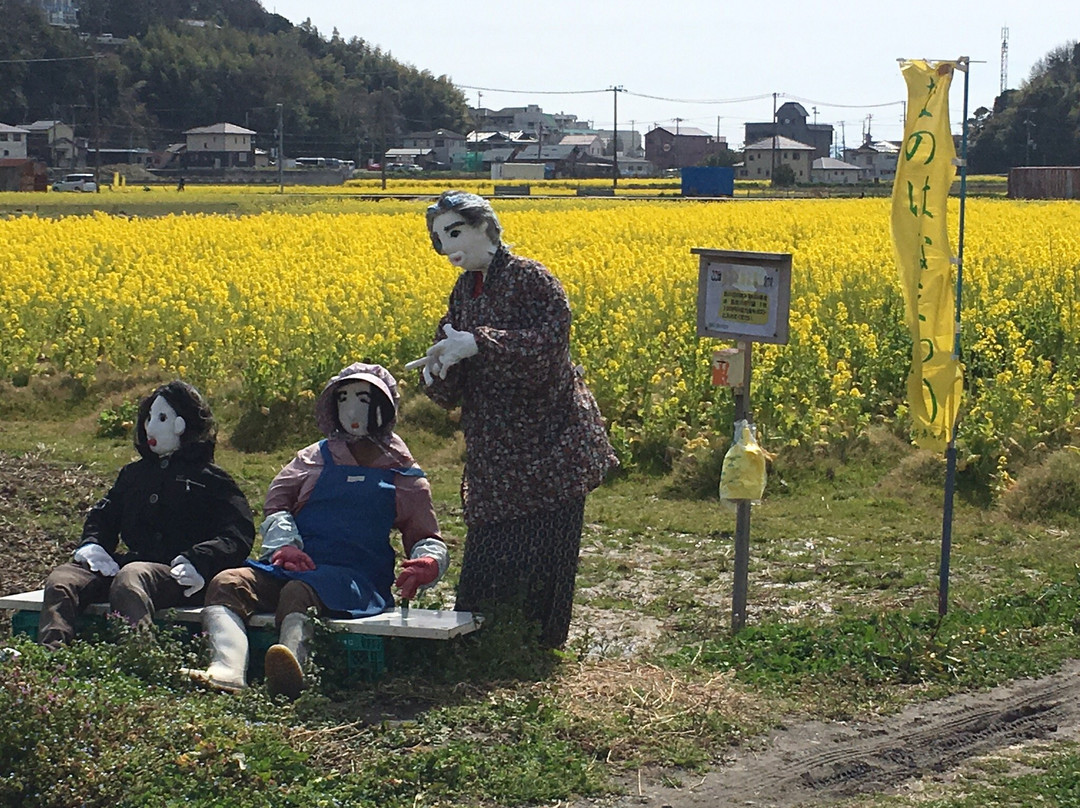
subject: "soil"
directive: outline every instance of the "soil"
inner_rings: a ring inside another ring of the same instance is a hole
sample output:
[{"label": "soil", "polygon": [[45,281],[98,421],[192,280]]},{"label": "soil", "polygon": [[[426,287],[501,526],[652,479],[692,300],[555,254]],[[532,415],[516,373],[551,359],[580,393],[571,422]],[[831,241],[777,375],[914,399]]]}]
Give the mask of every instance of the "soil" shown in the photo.
[{"label": "soil", "polygon": [[575,808],[588,806],[608,808],[689,808],[693,806],[766,806],[784,808],[834,804],[861,796],[923,791],[937,783],[949,782],[969,759],[1044,740],[1077,740],[1080,736],[1080,661],[1073,660],[1056,674],[1038,679],[1020,680],[984,693],[960,695],[925,704],[913,705],[892,717],[872,722],[805,722],[778,730],[754,748],[739,749],[704,777],[684,773],[646,772],[621,784],[629,796],[574,803]]},{"label": "soil", "polygon": [[17,457],[0,451],[0,547],[4,548],[0,568],[0,593],[9,594],[41,588],[49,570],[68,559],[76,546],[86,512],[107,489],[108,483],[85,467],[53,464],[42,454],[32,453]]},{"label": "soil", "polygon": [[[983,693],[964,694],[929,703],[913,705],[895,715],[875,721],[806,722],[790,725],[729,752],[716,768],[703,776],[680,771],[643,771],[622,781],[623,796],[578,800],[566,808],[690,808],[694,806],[770,806],[777,808],[834,804],[863,796],[924,790],[951,779],[974,758],[1047,740],[1080,740],[1080,660],[1073,660],[1053,676],[1014,682]],[[40,587],[50,569],[70,556],[86,511],[108,485],[90,469],[52,464],[45,455],[14,456],[0,451],[0,547],[5,548],[0,565],[0,592],[11,593]],[[605,626],[606,642],[630,651],[638,641],[647,646],[660,626],[646,621],[636,633],[632,625]]]}]

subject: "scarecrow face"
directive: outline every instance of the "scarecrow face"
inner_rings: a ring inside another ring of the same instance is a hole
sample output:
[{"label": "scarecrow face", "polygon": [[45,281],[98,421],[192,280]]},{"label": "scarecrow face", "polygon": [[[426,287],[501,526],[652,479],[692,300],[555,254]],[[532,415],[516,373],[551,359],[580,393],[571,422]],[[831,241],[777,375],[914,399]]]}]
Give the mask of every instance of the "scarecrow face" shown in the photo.
[{"label": "scarecrow face", "polygon": [[442,248],[440,252],[447,256],[452,265],[468,271],[486,271],[498,246],[491,240],[483,223],[474,226],[467,224],[461,215],[454,211],[450,211],[437,215],[432,222],[432,233],[438,236]]},{"label": "scarecrow face", "polygon": [[149,447],[154,454],[161,456],[166,456],[176,451],[180,446],[182,436],[186,428],[185,420],[177,414],[175,410],[164,397],[159,395],[154,400],[151,405],[145,428]]},{"label": "scarecrow face", "polygon": [[357,380],[348,382],[337,388],[336,393],[338,419],[342,429],[349,434],[356,436],[364,436],[368,434],[368,424],[372,398],[372,387],[369,382]]}]

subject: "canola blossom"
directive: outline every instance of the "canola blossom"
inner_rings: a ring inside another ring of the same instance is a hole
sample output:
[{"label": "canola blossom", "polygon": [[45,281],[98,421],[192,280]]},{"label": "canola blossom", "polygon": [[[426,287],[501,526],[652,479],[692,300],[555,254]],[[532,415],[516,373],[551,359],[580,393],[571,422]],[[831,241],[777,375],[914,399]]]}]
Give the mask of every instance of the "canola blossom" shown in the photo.
[{"label": "canola blossom", "polygon": [[[339,366],[361,358],[382,363],[401,377],[404,363],[424,353],[458,272],[432,250],[424,227],[423,200],[357,200],[300,213],[268,212],[248,216],[180,215],[141,219],[97,214],[51,219],[24,217],[0,221],[0,378],[62,370],[89,379],[103,363],[122,371],[158,365],[212,391],[227,386],[253,407],[312,395]],[[572,358],[584,366],[622,459],[630,461],[645,448],[709,433],[727,435],[732,421],[731,391],[710,386],[711,352],[727,343],[696,337],[697,247],[793,253],[790,344],[756,346],[750,404],[765,448],[837,442],[855,437],[874,419],[903,424],[910,349],[890,240],[887,199],[741,201],[731,202],[495,199],[506,239],[516,252],[543,261],[565,285],[573,306]],[[1006,475],[1009,458],[1040,443],[1064,443],[1079,426],[1076,383],[1080,351],[1080,209],[1073,203],[972,199],[967,208],[963,301],[964,398],[959,439],[966,454]],[[952,242],[956,245],[956,210],[952,210]]]}]

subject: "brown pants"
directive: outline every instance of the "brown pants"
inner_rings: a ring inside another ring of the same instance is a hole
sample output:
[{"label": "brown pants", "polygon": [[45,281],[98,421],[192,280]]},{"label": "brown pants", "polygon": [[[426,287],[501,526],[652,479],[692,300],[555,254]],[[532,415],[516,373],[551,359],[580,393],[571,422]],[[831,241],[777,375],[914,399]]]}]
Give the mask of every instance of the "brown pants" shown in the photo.
[{"label": "brown pants", "polygon": [[135,626],[145,628],[150,625],[155,611],[172,607],[202,604],[202,590],[187,598],[184,594],[184,588],[171,577],[169,565],[151,562],[132,562],[123,566],[116,576],[110,578],[92,571],[83,563],[71,562],[55,568],[46,579],[43,607],[39,617],[38,642],[52,650],[74,638],[77,618],[89,604],[108,602],[111,611],[119,614]]},{"label": "brown pants", "polygon": [[249,566],[226,569],[215,576],[207,587],[205,605],[223,605],[240,615],[246,623],[257,612],[275,611],[275,625],[279,628],[284,617],[291,613],[303,613],[313,606],[320,615],[327,610],[312,587],[298,580],[283,580]]}]

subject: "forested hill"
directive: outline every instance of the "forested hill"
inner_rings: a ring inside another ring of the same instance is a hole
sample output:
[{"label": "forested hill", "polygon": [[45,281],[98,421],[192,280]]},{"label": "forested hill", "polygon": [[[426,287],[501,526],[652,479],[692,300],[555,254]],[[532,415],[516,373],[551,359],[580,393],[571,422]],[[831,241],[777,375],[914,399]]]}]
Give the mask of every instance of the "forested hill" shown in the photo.
[{"label": "forested hill", "polygon": [[1006,91],[996,99],[992,110],[982,107],[976,109],[969,121],[971,142],[969,165],[972,173],[996,173],[1005,171],[1014,166],[1037,165],[1080,166],[1080,44],[1073,40],[1051,51],[1033,67],[1030,77],[1018,89]]},{"label": "forested hill", "polygon": [[257,0],[80,0],[80,28],[72,30],[50,26],[34,0],[0,0],[0,122],[14,125],[46,118],[76,123],[76,136],[92,138],[96,127],[104,146],[157,148],[181,140],[185,129],[227,121],[257,131],[259,146],[272,146],[281,103],[287,153],[360,158],[375,156],[404,132],[444,127],[460,131],[468,128],[465,96],[444,76],[398,62],[372,42],[326,35],[305,24],[297,27],[281,16],[267,12]]}]

